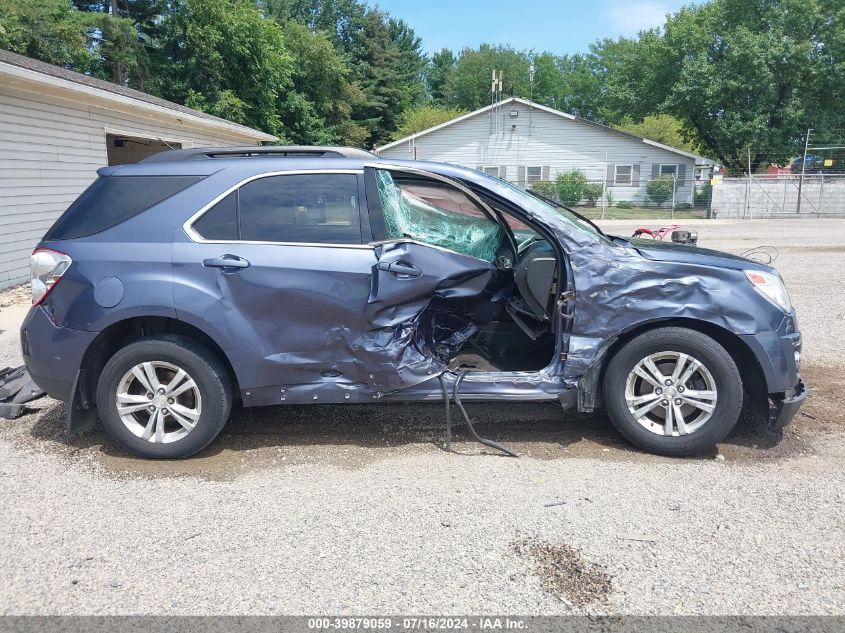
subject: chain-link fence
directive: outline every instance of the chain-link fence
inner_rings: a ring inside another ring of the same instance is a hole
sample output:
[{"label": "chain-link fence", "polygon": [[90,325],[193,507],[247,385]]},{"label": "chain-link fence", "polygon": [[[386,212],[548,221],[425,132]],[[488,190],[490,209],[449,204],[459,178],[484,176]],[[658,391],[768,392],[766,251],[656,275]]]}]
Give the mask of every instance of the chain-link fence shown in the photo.
[{"label": "chain-link fence", "polygon": [[665,177],[644,180],[628,185],[610,185],[604,180],[589,180],[575,184],[543,180],[526,183],[525,188],[542,196],[570,206],[591,219],[685,219],[709,217],[709,212],[713,187],[706,181]]},{"label": "chain-link fence", "polygon": [[756,175],[748,177],[726,178],[712,188],[711,217],[719,218],[808,217],[845,217],[845,174],[780,174],[776,175]]}]

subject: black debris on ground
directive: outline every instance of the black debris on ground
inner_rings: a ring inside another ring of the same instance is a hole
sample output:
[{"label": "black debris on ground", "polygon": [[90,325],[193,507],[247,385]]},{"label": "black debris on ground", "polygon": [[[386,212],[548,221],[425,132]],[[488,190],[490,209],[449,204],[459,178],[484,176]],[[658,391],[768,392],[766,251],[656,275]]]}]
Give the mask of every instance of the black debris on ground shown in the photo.
[{"label": "black debris on ground", "polygon": [[599,566],[584,559],[580,552],[565,544],[555,545],[533,538],[521,537],[512,542],[512,547],[516,554],[534,564],[533,573],[540,581],[542,588],[547,592],[574,606],[578,606],[606,600],[611,590],[611,577]]},{"label": "black debris on ground", "polygon": [[25,404],[47,395],[32,380],[24,365],[19,367],[0,369],[0,418],[14,419],[21,416],[26,410]]}]

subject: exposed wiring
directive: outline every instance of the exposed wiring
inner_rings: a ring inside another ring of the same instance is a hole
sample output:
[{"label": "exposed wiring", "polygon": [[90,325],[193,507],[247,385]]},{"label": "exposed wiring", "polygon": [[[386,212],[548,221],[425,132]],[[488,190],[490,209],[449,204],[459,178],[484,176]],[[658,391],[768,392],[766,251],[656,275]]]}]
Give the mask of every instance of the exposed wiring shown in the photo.
[{"label": "exposed wiring", "polygon": [[766,245],[761,245],[740,253],[741,256],[763,264],[769,264],[775,260],[778,256],[778,251],[774,246]]}]

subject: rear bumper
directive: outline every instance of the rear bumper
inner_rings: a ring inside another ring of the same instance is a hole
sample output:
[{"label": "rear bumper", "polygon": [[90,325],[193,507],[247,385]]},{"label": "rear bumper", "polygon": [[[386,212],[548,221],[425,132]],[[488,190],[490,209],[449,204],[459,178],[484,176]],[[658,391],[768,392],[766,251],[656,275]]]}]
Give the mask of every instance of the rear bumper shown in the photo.
[{"label": "rear bumper", "polygon": [[770,397],[769,418],[770,424],[776,429],[781,429],[789,424],[804,402],[809,394],[809,390],[799,376],[798,382],[793,389],[787,390],[782,398]]},{"label": "rear bumper", "polygon": [[26,316],[20,330],[22,354],[28,371],[34,382],[53,398],[64,401],[70,400],[75,379],[86,351],[98,333],[56,326],[42,307],[34,306]]}]

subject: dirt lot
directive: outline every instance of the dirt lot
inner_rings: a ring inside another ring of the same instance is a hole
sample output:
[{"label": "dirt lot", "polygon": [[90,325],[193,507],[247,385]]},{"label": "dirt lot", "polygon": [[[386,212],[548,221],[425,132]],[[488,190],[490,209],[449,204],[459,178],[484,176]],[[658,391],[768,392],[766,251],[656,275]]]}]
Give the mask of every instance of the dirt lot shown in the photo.
[{"label": "dirt lot", "polygon": [[[32,414],[15,421],[0,420],[0,613],[138,614],[143,613],[478,613],[845,614],[845,406],[845,317],[845,221],[688,222],[699,232],[701,245],[737,253],[757,245],[773,245],[799,315],[806,345],[801,368],[813,397],[782,436],[765,435],[742,424],[713,454],[690,460],[650,456],[629,447],[603,416],[565,416],[552,404],[470,404],[481,433],[517,449],[520,459],[502,458],[459,436],[455,455],[443,452],[443,413],[437,405],[367,405],[270,408],[237,411],[219,439],[197,458],[178,462],[144,462],[124,454],[100,431],[69,438],[62,429],[63,405],[45,399]],[[6,293],[0,305],[0,365],[18,362],[14,317],[22,311]],[[628,234],[633,226],[658,222],[606,222],[608,229]]]}]

